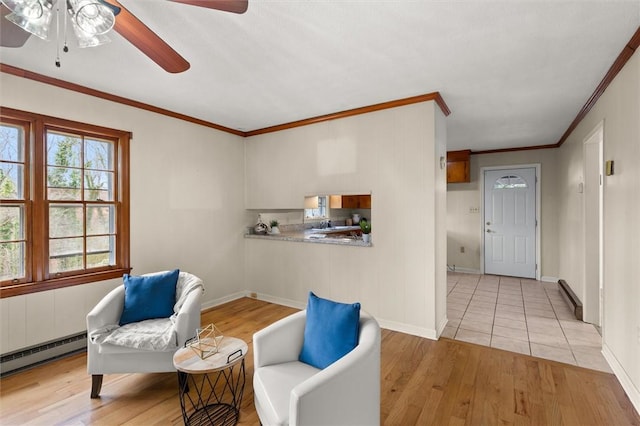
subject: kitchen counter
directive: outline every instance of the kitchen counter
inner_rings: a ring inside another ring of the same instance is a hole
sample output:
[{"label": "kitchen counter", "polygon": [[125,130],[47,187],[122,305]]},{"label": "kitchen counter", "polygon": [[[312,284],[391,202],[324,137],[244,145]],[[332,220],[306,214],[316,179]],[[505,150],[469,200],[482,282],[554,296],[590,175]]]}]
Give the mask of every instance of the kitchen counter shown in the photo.
[{"label": "kitchen counter", "polygon": [[274,240],[300,242],[319,244],[328,244],[367,247],[371,247],[373,243],[366,243],[360,238],[348,236],[341,237],[341,234],[360,230],[359,226],[339,226],[331,228],[284,231],[278,234],[268,234],[264,235],[254,234],[245,234],[245,238]]}]

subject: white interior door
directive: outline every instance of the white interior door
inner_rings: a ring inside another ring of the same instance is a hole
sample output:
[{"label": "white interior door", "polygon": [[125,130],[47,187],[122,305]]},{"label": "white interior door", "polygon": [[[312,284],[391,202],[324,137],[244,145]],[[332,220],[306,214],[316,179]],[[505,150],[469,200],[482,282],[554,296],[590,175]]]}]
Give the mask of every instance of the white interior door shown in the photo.
[{"label": "white interior door", "polygon": [[488,274],[504,275],[536,279],[536,168],[523,168],[518,169],[484,170],[484,272]]}]

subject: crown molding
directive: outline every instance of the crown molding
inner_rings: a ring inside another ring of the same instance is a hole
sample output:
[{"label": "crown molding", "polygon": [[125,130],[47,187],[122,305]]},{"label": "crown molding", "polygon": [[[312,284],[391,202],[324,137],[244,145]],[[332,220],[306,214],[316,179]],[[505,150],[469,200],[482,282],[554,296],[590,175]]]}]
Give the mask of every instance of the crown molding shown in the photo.
[{"label": "crown molding", "polygon": [[428,101],[434,101],[440,108],[447,117],[451,112],[439,92],[425,94],[376,104],[324,115],[296,121],[282,124],[246,132],[246,136],[252,136],[280,131],[284,130],[337,119],[353,116],[396,107],[417,103]]},{"label": "crown molding", "polygon": [[558,148],[558,144],[546,144],[548,145],[543,145],[529,146],[509,148],[497,149],[485,150],[475,151],[471,151],[471,155],[491,154],[495,153],[514,152],[519,151],[534,150],[543,149]]},{"label": "crown molding", "polygon": [[406,105],[433,100],[447,117],[451,112],[439,92],[435,92],[373,105],[325,115],[250,131],[241,131],[172,111],[130,99],[86,87],[81,85],[50,77],[6,64],[0,62],[0,72],[51,85],[95,97],[134,107],[218,130],[240,136],[245,137],[278,131],[290,128],[303,126],[320,122]]},{"label": "crown molding", "polygon": [[623,68],[639,46],[640,44],[640,26],[636,31],[629,41],[624,47],[610,68],[592,94],[564,133],[556,144],[558,148],[564,143],[572,132],[590,111],[613,80]]},{"label": "crown molding", "polygon": [[0,72],[9,74],[69,90],[133,107],[149,111],[218,130],[240,136],[245,136],[245,132],[233,129],[210,122],[168,110],[144,103],[79,85],[26,70],[2,63],[0,63]]},{"label": "crown molding", "polygon": [[624,47],[610,68],[594,91],[557,143],[553,144],[499,149],[476,151],[471,152],[472,155],[498,153],[518,151],[540,149],[558,148],[563,144],[584,118],[590,111],[613,80],[626,64],[631,57],[640,46],[640,26],[638,28],[629,41]]},{"label": "crown molding", "polygon": [[[85,94],[179,119],[243,137],[253,136],[312,124],[410,104],[428,101],[435,101],[447,117],[451,112],[439,92],[435,92],[334,113],[244,132],[151,105],[68,82],[5,64],[0,62],[0,72],[6,73]],[[635,52],[640,45],[640,26],[625,46],[604,77],[557,143],[553,144],[475,151],[470,152],[474,155],[540,149],[559,148],[593,107],[609,85]]]}]

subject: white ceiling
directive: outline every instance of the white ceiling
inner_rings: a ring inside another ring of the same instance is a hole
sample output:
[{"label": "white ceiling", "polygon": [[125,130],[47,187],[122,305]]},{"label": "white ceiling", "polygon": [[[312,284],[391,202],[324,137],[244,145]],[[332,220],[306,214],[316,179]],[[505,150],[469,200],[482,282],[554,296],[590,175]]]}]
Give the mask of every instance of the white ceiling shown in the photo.
[{"label": "white ceiling", "polygon": [[56,44],[31,37],[21,49],[0,48],[0,62],[153,105],[235,129],[247,131],[382,102],[439,91],[453,113],[447,118],[449,150],[466,149],[481,150],[557,143],[640,24],[640,0],[562,1],[500,1],[284,0],[278,1],[250,0],[247,13],[240,15],[159,0],[120,0],[123,4],[192,64],[189,70],[180,74],[168,74],[115,32],[109,45],[88,49],[73,49],[62,57],[62,68],[55,68]]}]

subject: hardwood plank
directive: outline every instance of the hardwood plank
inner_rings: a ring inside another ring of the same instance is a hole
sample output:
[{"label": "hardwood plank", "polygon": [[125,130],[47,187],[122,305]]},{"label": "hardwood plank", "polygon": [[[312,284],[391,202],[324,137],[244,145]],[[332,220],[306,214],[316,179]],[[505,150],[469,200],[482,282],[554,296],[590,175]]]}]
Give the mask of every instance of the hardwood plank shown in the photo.
[{"label": "hardwood plank", "polygon": [[[640,425],[640,417],[613,375],[547,360],[447,339],[434,341],[383,329],[381,361],[381,423],[387,425],[474,425],[485,424],[522,425]],[[86,371],[86,354],[77,354],[0,379],[0,425],[44,424],[127,425],[182,424],[175,373],[105,375],[101,397],[93,400],[88,397],[92,381]],[[202,313],[202,324],[215,323],[224,334],[240,337],[247,341],[250,349],[246,361],[246,384],[239,425],[257,425],[259,421],[253,403],[252,377],[253,373],[252,334],[265,326],[296,311],[295,309],[246,298],[242,298]]]}]

